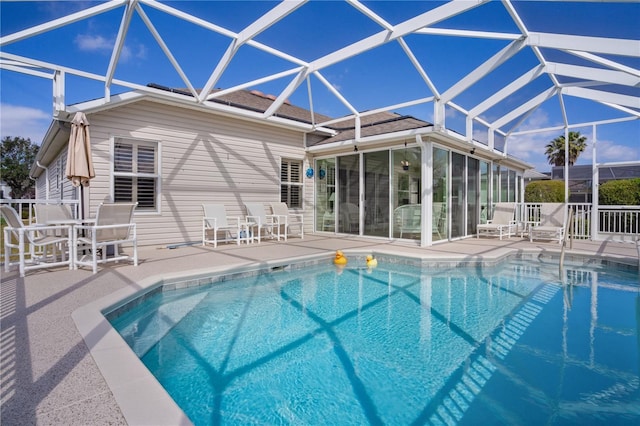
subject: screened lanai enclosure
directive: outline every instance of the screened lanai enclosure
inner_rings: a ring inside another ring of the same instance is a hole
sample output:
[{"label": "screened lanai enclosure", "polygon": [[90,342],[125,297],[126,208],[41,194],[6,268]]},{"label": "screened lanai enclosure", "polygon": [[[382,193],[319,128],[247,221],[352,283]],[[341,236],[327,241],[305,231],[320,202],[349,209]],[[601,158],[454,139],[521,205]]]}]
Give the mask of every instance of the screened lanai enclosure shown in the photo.
[{"label": "screened lanai enclosure", "polygon": [[[64,148],[60,136],[76,111],[85,112],[95,131],[95,159],[99,172],[87,192],[88,208],[122,193],[114,176],[123,173],[133,182],[151,181],[145,191],[149,207],[135,213],[142,241],[158,227],[178,225],[175,242],[194,240],[200,235],[199,205],[204,201],[224,203],[236,214],[241,214],[244,201],[281,201],[305,217],[305,231],[416,241],[424,245],[476,235],[476,226],[489,220],[496,201],[524,203],[524,171],[548,166],[544,146],[555,138],[577,130],[587,137],[587,148],[581,157],[591,162],[595,183],[599,168],[612,162],[640,162],[640,4],[636,2],[412,1],[333,1],[231,2],[117,0],[98,2],[1,2],[0,66],[4,116],[27,101],[52,119],[32,171],[39,197],[64,198]],[[135,168],[115,171],[112,158],[116,142],[148,147],[154,158],[146,173]],[[138,201],[135,183],[124,189],[127,201]],[[564,167],[569,167],[569,144],[565,145]],[[594,184],[594,210],[597,206],[597,188]]]},{"label": "screened lanai enclosure", "polygon": [[[377,237],[422,240],[423,234],[426,239],[425,244],[438,241],[454,239],[476,234],[477,223],[486,223],[492,203],[502,201],[521,202],[522,174],[508,168],[430,143],[402,148],[369,151],[315,160],[320,177],[315,181],[316,205],[316,230]],[[423,180],[423,164],[426,175]]]}]

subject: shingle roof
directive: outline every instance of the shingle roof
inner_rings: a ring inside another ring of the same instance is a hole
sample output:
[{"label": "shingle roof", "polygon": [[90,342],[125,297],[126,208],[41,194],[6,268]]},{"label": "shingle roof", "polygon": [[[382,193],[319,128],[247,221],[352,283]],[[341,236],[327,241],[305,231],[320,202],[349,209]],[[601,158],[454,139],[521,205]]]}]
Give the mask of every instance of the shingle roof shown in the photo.
[{"label": "shingle roof", "polygon": [[[382,112],[363,116],[361,120],[361,137],[367,137],[384,134],[427,127],[432,126],[432,124],[414,117],[390,112]],[[337,135],[318,142],[314,145],[320,145],[348,140],[355,139],[355,121],[352,117],[343,121],[333,123],[330,127],[338,131]]]},{"label": "shingle roof", "polygon": [[[257,112],[265,112],[273,103],[276,97],[254,90],[250,91],[246,90],[238,90],[214,98],[210,101],[217,103],[236,107]],[[331,120],[332,118],[321,114],[315,113],[313,115],[314,120],[312,120],[311,111],[291,104],[286,101],[278,110],[274,116],[285,118],[306,123],[317,123]],[[152,83],[147,86],[159,89],[190,96],[192,95],[188,90],[171,88]],[[212,93],[220,92],[222,89],[214,89]]]}]

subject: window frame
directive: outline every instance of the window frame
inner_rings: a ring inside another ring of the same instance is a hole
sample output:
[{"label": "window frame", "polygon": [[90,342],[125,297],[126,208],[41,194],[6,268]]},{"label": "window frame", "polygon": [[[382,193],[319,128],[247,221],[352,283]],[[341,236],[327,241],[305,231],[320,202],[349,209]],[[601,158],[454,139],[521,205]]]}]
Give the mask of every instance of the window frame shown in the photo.
[{"label": "window frame", "polygon": [[[135,179],[139,177],[155,179],[155,187],[154,200],[155,208],[141,208],[138,206],[134,211],[134,215],[154,215],[161,214],[161,185],[162,181],[161,164],[161,143],[156,140],[143,139],[124,136],[111,136],[110,193],[111,199],[115,201],[116,185],[116,177],[131,177]],[[122,143],[127,144],[133,147],[132,154],[132,168],[137,171],[137,146],[143,146],[153,148],[154,152],[154,173],[140,173],[136,171],[130,172],[120,172],[116,171],[116,143]],[[138,202],[137,197],[134,198],[132,192],[132,198],[133,202]]]},{"label": "window frame", "polygon": [[[280,201],[286,203],[288,208],[293,209],[302,209],[304,202],[304,160],[292,158],[281,158],[280,163],[280,195],[279,197]],[[299,194],[300,202],[298,206],[292,206],[290,202],[292,192],[290,188],[299,187]],[[291,182],[291,165],[295,163],[299,165],[299,182]],[[287,190],[288,200],[283,200],[282,193],[283,186],[286,186],[290,189]],[[287,167],[287,180],[283,181],[283,167],[286,163]]]}]

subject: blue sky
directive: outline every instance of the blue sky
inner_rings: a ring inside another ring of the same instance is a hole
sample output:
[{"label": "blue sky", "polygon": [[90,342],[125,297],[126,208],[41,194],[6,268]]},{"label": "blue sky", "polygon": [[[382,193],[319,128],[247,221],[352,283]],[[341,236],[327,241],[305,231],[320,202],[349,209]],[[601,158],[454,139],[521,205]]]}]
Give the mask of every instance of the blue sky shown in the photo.
[{"label": "blue sky", "polygon": [[[360,112],[432,95],[397,41],[392,42],[320,70],[322,75]],[[335,1],[311,1],[256,37],[257,41],[306,61],[311,61],[378,32],[383,29],[347,3]],[[4,47],[2,51],[99,74],[105,74],[123,11],[120,8]],[[514,7],[530,31],[549,32],[640,40],[640,3],[565,3],[516,1]],[[441,94],[506,45],[508,41],[413,34],[404,39]],[[2,69],[0,73],[0,136],[23,136],[39,143],[52,119],[52,86],[49,80]],[[191,25],[149,7],[142,6],[196,88],[203,87],[229,43],[228,37]],[[151,82],[174,87],[186,87],[138,16],[135,15],[114,77],[144,85]],[[278,3],[263,1],[184,1],[167,3],[237,33]],[[5,36],[100,3],[75,1],[71,2],[0,2],[1,35]],[[293,68],[293,64],[249,46],[242,46],[215,87],[224,88]],[[640,120],[598,126],[598,162],[640,161]],[[453,101],[468,109],[539,63],[531,49],[526,48]],[[501,3],[492,2],[436,25],[441,28],[517,33],[518,29]],[[545,134],[531,134],[514,137],[509,146],[509,153],[532,164],[541,172],[549,169],[544,156],[544,145],[563,132],[555,131]],[[365,0],[364,5],[393,25],[436,7],[441,3],[430,1],[388,2]],[[609,107],[579,98],[564,96],[570,123],[615,119],[626,115]],[[488,112],[482,116],[491,122],[550,86],[550,78],[543,76]],[[314,111],[336,117],[350,114],[349,110],[316,78],[311,78]],[[558,97],[553,97],[527,118],[517,130],[544,128],[563,124]],[[105,91],[101,83],[68,75],[66,81],[66,103],[71,104],[102,97]],[[431,121],[433,117],[433,106],[429,104],[395,111]],[[253,87],[266,93],[278,94],[285,88],[291,77]],[[568,54],[542,50],[550,61],[570,61],[578,66],[588,63]],[[308,88],[303,84],[290,98],[291,103],[309,108]],[[464,132],[464,121],[459,113],[448,109],[447,127]],[[591,127],[575,129],[588,137],[589,146],[577,164],[589,164],[591,160]],[[640,58],[610,57],[625,65],[640,70]],[[616,92],[639,96],[639,88],[615,87]],[[126,88],[113,86],[113,93],[124,92]]]}]

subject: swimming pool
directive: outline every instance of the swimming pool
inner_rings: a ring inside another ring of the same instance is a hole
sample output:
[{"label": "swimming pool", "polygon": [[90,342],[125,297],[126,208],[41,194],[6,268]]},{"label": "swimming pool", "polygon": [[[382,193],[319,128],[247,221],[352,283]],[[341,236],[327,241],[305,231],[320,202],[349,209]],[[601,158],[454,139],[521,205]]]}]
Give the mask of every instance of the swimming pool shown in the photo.
[{"label": "swimming pool", "polygon": [[195,424],[498,424],[626,424],[640,420],[640,297],[637,272],[600,267],[566,267],[564,284],[558,280],[557,263],[510,261],[495,267],[425,269],[389,261],[372,270],[350,266],[343,270],[324,265],[272,272],[190,289],[157,292],[135,306],[110,316],[111,323]]}]

